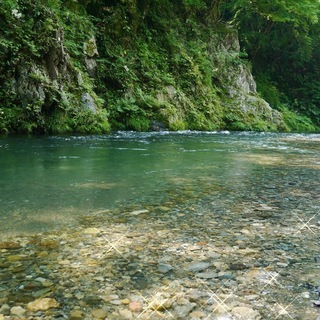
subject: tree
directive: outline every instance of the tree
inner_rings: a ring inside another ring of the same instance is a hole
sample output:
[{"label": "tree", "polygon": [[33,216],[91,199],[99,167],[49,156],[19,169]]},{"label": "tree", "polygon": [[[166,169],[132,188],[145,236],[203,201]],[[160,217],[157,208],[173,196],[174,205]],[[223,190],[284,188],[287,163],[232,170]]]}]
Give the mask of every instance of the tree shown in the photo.
[{"label": "tree", "polygon": [[229,2],[225,2],[221,5],[229,14],[231,24],[237,27],[242,47],[248,54],[253,66],[253,71],[258,79],[270,79],[286,97],[290,104],[299,110],[308,113],[308,108],[313,108],[312,113],[318,115],[320,107],[320,89],[315,70],[319,69],[320,63],[318,56],[320,28],[319,26],[320,2],[316,0],[302,0],[298,1],[292,0],[236,0]]}]

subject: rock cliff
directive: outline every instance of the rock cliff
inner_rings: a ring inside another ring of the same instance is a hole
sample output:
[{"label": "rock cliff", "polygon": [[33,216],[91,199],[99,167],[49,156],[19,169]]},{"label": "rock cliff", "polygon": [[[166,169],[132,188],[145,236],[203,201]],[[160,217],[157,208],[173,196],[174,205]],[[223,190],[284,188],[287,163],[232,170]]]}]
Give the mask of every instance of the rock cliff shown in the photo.
[{"label": "rock cliff", "polygon": [[284,130],[285,126],[280,113],[272,109],[257,93],[249,62],[242,58],[237,35],[234,30],[223,25],[206,25],[196,17],[184,18],[172,8],[155,11],[150,7],[144,8],[143,16],[139,16],[140,12],[133,2],[103,7],[103,11],[95,21],[81,5],[66,1],[66,7],[49,8],[40,4],[38,0],[32,3],[25,0],[25,6],[14,11],[7,7],[0,8],[0,27],[6,30],[0,53],[0,97],[2,101],[0,108],[0,132],[60,133],[64,132],[99,133],[114,129],[150,130],[158,123],[158,128],[174,130],[216,130],[221,129],[244,130]]}]

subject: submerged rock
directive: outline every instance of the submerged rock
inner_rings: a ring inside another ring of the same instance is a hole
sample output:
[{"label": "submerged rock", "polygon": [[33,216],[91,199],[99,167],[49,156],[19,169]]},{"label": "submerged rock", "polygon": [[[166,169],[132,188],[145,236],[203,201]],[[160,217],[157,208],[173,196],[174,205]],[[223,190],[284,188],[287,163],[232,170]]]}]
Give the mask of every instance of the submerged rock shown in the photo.
[{"label": "submerged rock", "polygon": [[30,311],[45,311],[51,308],[56,308],[60,306],[60,304],[53,298],[39,298],[27,304],[27,309]]},{"label": "submerged rock", "polygon": [[209,268],[211,265],[211,263],[205,262],[197,262],[190,264],[186,269],[187,271],[194,272],[199,272]]}]

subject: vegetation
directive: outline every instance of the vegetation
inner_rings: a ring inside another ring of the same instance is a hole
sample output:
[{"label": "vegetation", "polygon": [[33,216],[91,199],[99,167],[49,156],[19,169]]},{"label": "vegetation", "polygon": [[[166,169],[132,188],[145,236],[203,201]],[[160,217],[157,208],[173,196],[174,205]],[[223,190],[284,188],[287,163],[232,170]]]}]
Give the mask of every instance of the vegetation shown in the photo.
[{"label": "vegetation", "polygon": [[[262,1],[238,0],[128,0],[124,1],[104,0],[3,0],[0,9],[0,132],[23,132],[56,133],[68,132],[97,133],[107,132],[111,129],[149,130],[153,122],[160,122],[172,130],[190,129],[203,130],[227,129],[238,130],[273,130],[316,131],[320,125],[320,82],[317,77],[320,64],[319,45],[319,19],[320,2],[313,0],[294,1],[290,0]],[[240,112],[237,108],[230,107],[230,98],[227,87],[228,72],[236,75],[241,65],[249,65],[257,82],[257,89],[261,97],[270,103],[271,107],[282,113],[286,125],[277,125],[266,116]],[[241,52],[233,49],[218,51],[224,38],[233,37],[235,29],[240,36]],[[84,102],[84,97],[89,97],[89,102]]]},{"label": "vegetation", "polygon": [[[292,127],[292,120],[288,124],[294,130],[309,129],[313,130],[320,125],[320,104],[318,71],[320,65],[319,44],[320,20],[319,22],[320,2],[313,0],[305,0],[297,1],[289,0],[263,1],[236,0],[224,5],[227,15],[231,17],[230,22],[237,27],[242,45],[246,51],[253,66],[253,72],[257,79],[259,92],[273,107],[281,111],[286,110],[290,111],[291,117],[295,118],[294,123],[301,123],[297,126]],[[306,126],[300,124],[308,122]],[[285,112],[285,117],[289,114]]]}]

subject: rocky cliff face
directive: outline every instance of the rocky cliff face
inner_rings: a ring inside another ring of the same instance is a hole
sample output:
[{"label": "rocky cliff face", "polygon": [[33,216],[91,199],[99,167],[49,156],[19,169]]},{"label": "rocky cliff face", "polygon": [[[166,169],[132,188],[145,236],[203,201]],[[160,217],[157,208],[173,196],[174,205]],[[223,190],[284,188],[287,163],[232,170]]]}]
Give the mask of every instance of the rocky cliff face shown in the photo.
[{"label": "rocky cliff face", "polygon": [[281,113],[271,108],[270,105],[257,94],[256,84],[247,61],[240,59],[240,46],[236,31],[231,30],[225,37],[221,39],[221,42],[215,50],[213,62],[216,69],[217,78],[225,92],[225,96],[221,102],[225,109],[230,111],[232,121],[235,129],[242,129],[241,126],[245,127],[245,122],[249,120],[252,124],[265,122],[265,130],[271,129],[280,130],[285,128],[285,126]]},{"label": "rocky cliff face", "polygon": [[0,95],[2,102],[0,106],[0,131],[15,131],[39,133],[76,132],[106,132],[109,128],[105,111],[101,110],[101,103],[94,92],[92,83],[88,78],[94,74],[97,49],[91,29],[87,30],[87,43],[82,43],[83,49],[82,55],[86,57],[87,65],[82,67],[76,66],[77,62],[69,54],[65,44],[65,36],[64,27],[54,11],[36,2],[27,7],[27,1],[23,10],[14,9],[14,14],[10,14],[10,11],[0,10],[0,17],[7,25],[11,25],[12,29],[5,32],[6,39],[1,43],[4,49],[0,55],[1,60],[0,65]]},{"label": "rocky cliff face", "polygon": [[[48,8],[42,5],[40,0],[29,2],[25,0],[24,10],[14,9],[14,14],[8,9],[0,8],[0,28],[6,29],[4,41],[0,39],[0,97],[2,101],[0,108],[0,131],[14,131],[48,133],[70,132],[93,133],[109,131],[109,119],[113,129],[148,130],[156,127],[177,130],[216,130],[221,129],[244,130],[280,130],[285,128],[281,115],[257,95],[255,83],[246,60],[241,59],[239,43],[235,31],[224,26],[207,25],[193,17],[186,19],[176,12],[176,6],[153,11],[151,7],[144,8],[142,17],[136,2],[115,3],[109,7],[103,7],[105,11],[98,17],[98,28],[93,25],[92,18],[81,5],[67,0],[66,7]],[[13,30],[7,29],[10,24]],[[12,3],[5,1],[8,6]]]},{"label": "rocky cliff face", "polygon": [[170,128],[177,129],[185,129],[190,128],[190,122],[195,125],[195,129],[207,129],[226,128],[236,130],[261,130],[265,131],[274,130],[285,130],[285,125],[281,113],[271,108],[269,104],[258,95],[255,81],[252,75],[248,61],[240,57],[240,47],[237,34],[234,30],[226,28],[223,33],[212,38],[208,45],[208,49],[207,53],[209,57],[213,87],[204,82],[200,75],[194,81],[191,85],[192,91],[191,95],[177,86],[172,85],[166,86],[158,92],[156,97],[160,104],[168,106],[160,110],[161,115]]},{"label": "rocky cliff face", "polygon": [[[39,127],[45,128],[47,124],[44,122],[49,121],[49,126],[52,119],[57,112],[56,108],[60,108],[60,112],[68,117],[76,118],[78,113],[82,112],[87,113],[97,114],[99,110],[96,96],[91,87],[90,81],[86,84],[84,78],[89,76],[73,66],[72,62],[64,46],[64,35],[63,31],[60,27],[55,34],[53,45],[49,49],[47,53],[42,59],[19,65],[16,68],[15,76],[12,80],[11,86],[15,96],[15,101],[19,103],[22,108],[27,108],[34,113],[34,117]],[[93,54],[87,52],[88,48],[84,45],[85,54],[89,57],[86,60],[88,74],[94,76],[95,64],[94,54],[97,51],[96,46],[93,50]],[[70,125],[61,123],[63,132],[66,129],[74,130]],[[95,42],[91,40],[91,46],[95,45]],[[56,129],[52,128],[54,132],[59,126],[57,124]],[[47,127],[49,131],[52,129]],[[72,110],[72,113],[67,112]]]}]

